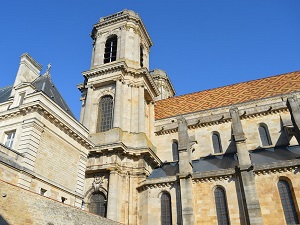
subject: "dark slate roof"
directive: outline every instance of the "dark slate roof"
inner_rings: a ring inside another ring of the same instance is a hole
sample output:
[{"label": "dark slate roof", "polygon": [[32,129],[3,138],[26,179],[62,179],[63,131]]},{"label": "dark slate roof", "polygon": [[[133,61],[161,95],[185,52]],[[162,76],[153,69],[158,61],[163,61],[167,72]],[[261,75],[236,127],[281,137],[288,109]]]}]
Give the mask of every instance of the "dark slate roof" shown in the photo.
[{"label": "dark slate roof", "polygon": [[38,91],[42,91],[64,110],[70,115],[75,118],[74,114],[73,114],[61,95],[60,94],[58,90],[56,88],[50,76],[48,75],[44,75],[40,76],[32,83]]},{"label": "dark slate roof", "polygon": [[0,103],[2,103],[8,100],[9,97],[11,93],[12,89],[13,86],[11,85],[12,86],[8,86],[6,87],[0,88]]},{"label": "dark slate roof", "polygon": [[300,158],[300,146],[277,146],[279,147],[272,148],[260,149],[251,151],[250,154],[252,163],[257,165],[260,164],[271,163],[280,161],[296,159],[296,158]]},{"label": "dark slate roof", "polygon": [[[251,161],[255,165],[259,165],[271,163],[288,160],[296,159],[300,159],[300,146],[278,146],[273,148],[257,149],[250,152]],[[192,161],[193,168],[193,172],[206,172],[220,170],[224,169],[235,168],[238,164],[237,158],[235,153],[230,153],[222,155],[211,155]],[[147,179],[157,178],[161,178],[169,176],[173,176],[177,174],[179,170],[178,162],[173,162],[169,163],[164,163],[161,168],[156,168]]]},{"label": "dark slate roof", "polygon": [[179,173],[179,169],[178,162],[170,162],[168,163],[164,163],[161,167],[154,169],[150,175],[149,175],[147,179],[158,178],[166,177],[169,176],[173,176]]},{"label": "dark slate roof", "polygon": [[[43,75],[41,76],[40,76],[32,82],[32,84],[36,89],[38,91],[42,91],[65,111],[70,115],[75,118],[75,117],[59,92],[56,88],[50,76],[51,75]],[[0,103],[7,101],[11,93],[13,86],[13,85],[5,87],[1,88],[0,89]]]},{"label": "dark slate roof", "polygon": [[236,155],[231,153],[232,154],[216,155],[210,155],[206,157],[202,158],[201,158],[198,160],[193,160],[192,162],[193,168],[193,172],[204,172],[218,170],[224,169],[235,168],[238,164],[237,160]]}]

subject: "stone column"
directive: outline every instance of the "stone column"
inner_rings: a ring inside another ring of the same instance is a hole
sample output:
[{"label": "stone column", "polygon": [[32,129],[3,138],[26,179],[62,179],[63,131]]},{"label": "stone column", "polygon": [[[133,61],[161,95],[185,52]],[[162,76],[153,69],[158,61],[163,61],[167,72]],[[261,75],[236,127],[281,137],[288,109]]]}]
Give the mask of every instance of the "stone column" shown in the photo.
[{"label": "stone column", "polygon": [[238,182],[236,184],[240,192],[241,201],[240,204],[243,205],[243,213],[246,218],[241,218],[241,224],[252,225],[262,225],[263,223],[259,201],[255,184],[255,180],[249,152],[246,145],[246,139],[243,130],[241,121],[239,115],[239,111],[237,107],[230,108],[230,114],[232,118],[232,127],[234,139],[235,143],[236,142],[239,166],[236,171],[237,173]]},{"label": "stone column", "polygon": [[287,106],[290,112],[292,122],[294,129],[294,134],[298,142],[299,145],[300,143],[300,111],[299,102],[296,96],[290,96],[292,97],[288,97],[287,102]]},{"label": "stone column", "polygon": [[121,111],[122,97],[123,92],[122,89],[122,82],[120,80],[116,80],[115,98],[114,116],[113,127],[117,127],[121,128],[122,115]]},{"label": "stone column", "polygon": [[145,108],[144,103],[145,105],[144,100],[145,102],[144,97],[144,86],[139,86],[138,91],[139,98],[138,101],[138,109],[139,125],[139,132],[145,132]]},{"label": "stone column", "polygon": [[193,199],[192,175],[192,169],[190,151],[190,145],[189,141],[188,130],[186,121],[184,117],[180,116],[181,117],[177,117],[178,127],[178,140],[179,162],[179,173],[180,187],[182,210],[182,225],[189,225],[194,224]]},{"label": "stone column", "polygon": [[107,207],[107,218],[116,221],[120,222],[120,209],[121,203],[119,197],[119,175],[117,171],[115,170],[111,170],[113,171],[110,171],[109,179],[109,183]]}]

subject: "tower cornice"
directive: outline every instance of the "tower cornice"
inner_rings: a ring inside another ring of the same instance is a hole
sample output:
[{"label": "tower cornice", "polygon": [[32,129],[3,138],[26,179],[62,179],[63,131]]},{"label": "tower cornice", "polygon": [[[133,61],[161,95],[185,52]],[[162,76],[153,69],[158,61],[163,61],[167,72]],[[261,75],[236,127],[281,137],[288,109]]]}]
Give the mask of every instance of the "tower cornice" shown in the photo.
[{"label": "tower cornice", "polygon": [[105,17],[100,18],[99,22],[96,24],[95,24],[91,35],[92,35],[93,40],[94,39],[93,35],[95,34],[94,30],[99,30],[100,28],[104,28],[112,25],[113,24],[119,23],[124,21],[128,22],[132,22],[140,26],[141,32],[144,36],[150,48],[153,44],[153,43],[142,21],[142,20],[137,13],[133,12],[135,11],[125,9],[125,10],[122,11]]}]

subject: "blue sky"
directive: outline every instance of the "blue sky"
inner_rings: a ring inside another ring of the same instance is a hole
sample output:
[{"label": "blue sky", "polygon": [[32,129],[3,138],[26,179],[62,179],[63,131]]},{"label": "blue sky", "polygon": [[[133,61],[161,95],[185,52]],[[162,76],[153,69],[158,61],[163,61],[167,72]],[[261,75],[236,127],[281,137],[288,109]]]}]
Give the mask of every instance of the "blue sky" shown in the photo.
[{"label": "blue sky", "polygon": [[12,84],[18,69],[20,55],[27,52],[42,65],[44,73],[48,63],[52,64],[51,75],[54,82],[78,119],[80,108],[80,93],[75,86],[83,81],[81,72],[89,69],[91,57],[92,41],[89,35],[93,26],[101,17],[109,15],[125,9],[135,10],[141,17],[154,43],[150,53],[150,69],[159,68],[166,71],[174,85],[177,95],[184,94],[255,79],[300,70],[300,0],[253,0],[249,1],[239,0],[188,0],[184,1],[170,0],[64,0],[29,0],[25,1],[11,0],[1,4],[0,11],[0,42],[0,87]]}]

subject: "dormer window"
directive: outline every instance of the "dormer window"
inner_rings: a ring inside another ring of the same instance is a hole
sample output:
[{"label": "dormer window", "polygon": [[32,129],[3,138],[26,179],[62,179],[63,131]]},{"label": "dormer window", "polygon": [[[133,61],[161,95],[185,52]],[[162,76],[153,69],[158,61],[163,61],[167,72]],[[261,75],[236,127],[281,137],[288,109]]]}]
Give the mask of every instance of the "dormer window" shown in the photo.
[{"label": "dormer window", "polygon": [[117,49],[117,37],[118,36],[114,35],[110,37],[109,37],[106,42],[105,45],[104,62],[104,63],[108,63],[111,62],[116,61]]},{"label": "dormer window", "polygon": [[18,104],[19,106],[22,105],[25,97],[25,92],[21,93],[20,92],[19,99],[19,103]]}]

